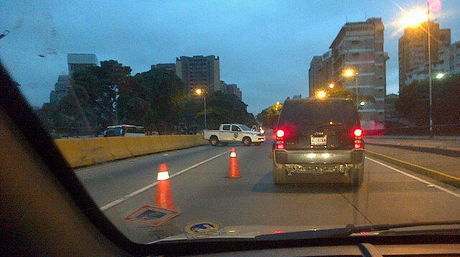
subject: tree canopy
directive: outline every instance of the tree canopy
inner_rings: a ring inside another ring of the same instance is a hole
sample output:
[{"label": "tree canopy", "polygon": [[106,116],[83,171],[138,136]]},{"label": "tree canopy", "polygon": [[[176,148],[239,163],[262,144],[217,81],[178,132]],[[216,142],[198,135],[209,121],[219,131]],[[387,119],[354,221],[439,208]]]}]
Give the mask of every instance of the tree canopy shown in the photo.
[{"label": "tree canopy", "polygon": [[[187,99],[185,85],[175,73],[161,68],[156,68],[132,76],[130,67],[113,60],[101,61],[101,66],[92,66],[75,72],[72,76],[68,94],[56,103],[45,104],[39,111],[39,115],[48,129],[57,135],[69,136],[82,135],[99,135],[108,125],[125,124],[140,125],[145,127],[147,132],[170,133],[176,133],[180,130],[194,128],[196,132],[204,127],[204,118],[203,97]],[[240,100],[235,95],[216,92],[207,96],[207,110],[208,128],[215,128],[222,123],[241,123],[249,125],[256,124],[254,116],[247,112],[247,105]]]},{"label": "tree canopy", "polygon": [[[443,79],[433,79],[432,88],[432,106],[433,122],[435,125],[460,124],[460,75],[446,75]],[[427,79],[423,81],[415,81],[409,85],[403,87],[399,93],[399,97],[395,104],[395,107],[398,113],[404,118],[418,126],[425,126],[429,125],[429,84]]]}]

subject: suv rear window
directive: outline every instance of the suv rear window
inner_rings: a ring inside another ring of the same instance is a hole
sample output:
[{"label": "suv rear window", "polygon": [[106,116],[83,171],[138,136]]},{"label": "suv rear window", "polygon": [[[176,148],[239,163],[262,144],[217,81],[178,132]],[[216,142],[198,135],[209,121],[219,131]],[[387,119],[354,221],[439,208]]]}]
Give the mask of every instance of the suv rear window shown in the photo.
[{"label": "suv rear window", "polygon": [[286,101],[280,114],[279,127],[288,124],[294,124],[299,127],[302,128],[321,125],[325,125],[332,121],[336,125],[352,126],[359,125],[358,116],[355,108],[353,102],[349,101],[327,100],[309,100],[305,101]]}]

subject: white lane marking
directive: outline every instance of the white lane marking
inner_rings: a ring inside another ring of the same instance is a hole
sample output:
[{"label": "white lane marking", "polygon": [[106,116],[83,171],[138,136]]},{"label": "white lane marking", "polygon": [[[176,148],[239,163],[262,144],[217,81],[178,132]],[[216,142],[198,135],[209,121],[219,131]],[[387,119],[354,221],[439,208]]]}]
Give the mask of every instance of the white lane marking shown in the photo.
[{"label": "white lane marking", "polygon": [[[101,212],[109,209],[141,193],[157,185],[158,183],[159,182],[155,182],[153,183],[148,185],[135,191],[105,205],[100,208]],[[219,154],[186,168],[172,175],[170,175],[170,179],[181,174],[186,172],[203,164],[221,156],[229,152],[230,151],[226,151],[224,152]]]},{"label": "white lane marking", "polygon": [[378,161],[368,157],[365,157],[365,158],[370,160],[383,166],[393,170],[399,173],[414,179],[429,186],[430,187],[436,188],[447,193],[452,195],[458,198],[460,198],[460,194],[454,192],[450,190],[434,184],[418,177],[410,174],[398,169],[391,166]]}]

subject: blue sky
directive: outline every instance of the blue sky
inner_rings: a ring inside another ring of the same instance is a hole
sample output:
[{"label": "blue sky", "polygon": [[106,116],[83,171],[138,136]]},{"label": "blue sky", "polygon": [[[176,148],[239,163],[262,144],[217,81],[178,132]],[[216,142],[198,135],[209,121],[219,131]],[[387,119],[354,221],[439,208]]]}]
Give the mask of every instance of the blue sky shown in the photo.
[{"label": "blue sky", "polygon": [[[0,40],[0,57],[13,76],[22,86],[23,91],[33,105],[38,106],[47,101],[59,74],[67,74],[66,53],[96,53],[99,60],[114,59],[133,68],[133,74],[148,70],[151,64],[175,61],[176,56],[215,55],[220,56],[221,79],[229,83],[237,83],[243,93],[243,101],[249,105],[247,109],[255,114],[277,101],[296,94],[308,95],[308,69],[312,57],[326,52],[330,44],[346,21],[363,21],[367,17],[382,17],[385,27],[385,49],[389,54],[390,59],[387,63],[387,93],[397,93],[398,85],[397,40],[402,35],[395,23],[402,13],[398,6],[407,9],[426,5],[424,0],[403,1],[353,0],[321,1],[272,1],[268,0],[254,1],[171,1],[167,0],[161,1],[36,1],[2,0],[0,4],[1,17],[0,31],[7,29],[11,31],[8,36]],[[441,12],[436,17],[442,28],[451,28],[453,42],[460,40],[460,0],[443,0]],[[46,54],[47,48],[55,49],[57,54]]]}]

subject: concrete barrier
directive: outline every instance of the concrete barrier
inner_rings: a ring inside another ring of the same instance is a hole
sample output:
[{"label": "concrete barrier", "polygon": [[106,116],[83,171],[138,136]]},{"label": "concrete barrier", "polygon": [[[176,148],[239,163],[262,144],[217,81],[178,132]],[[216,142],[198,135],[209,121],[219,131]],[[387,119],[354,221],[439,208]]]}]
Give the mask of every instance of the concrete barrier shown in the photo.
[{"label": "concrete barrier", "polygon": [[207,144],[207,141],[203,139],[201,135],[159,135],[155,136],[135,137],[120,137],[98,138],[70,139],[56,139],[55,143],[71,167],[79,167],[93,165],[99,163],[121,159],[149,154],[166,151],[183,149],[196,146]]}]

